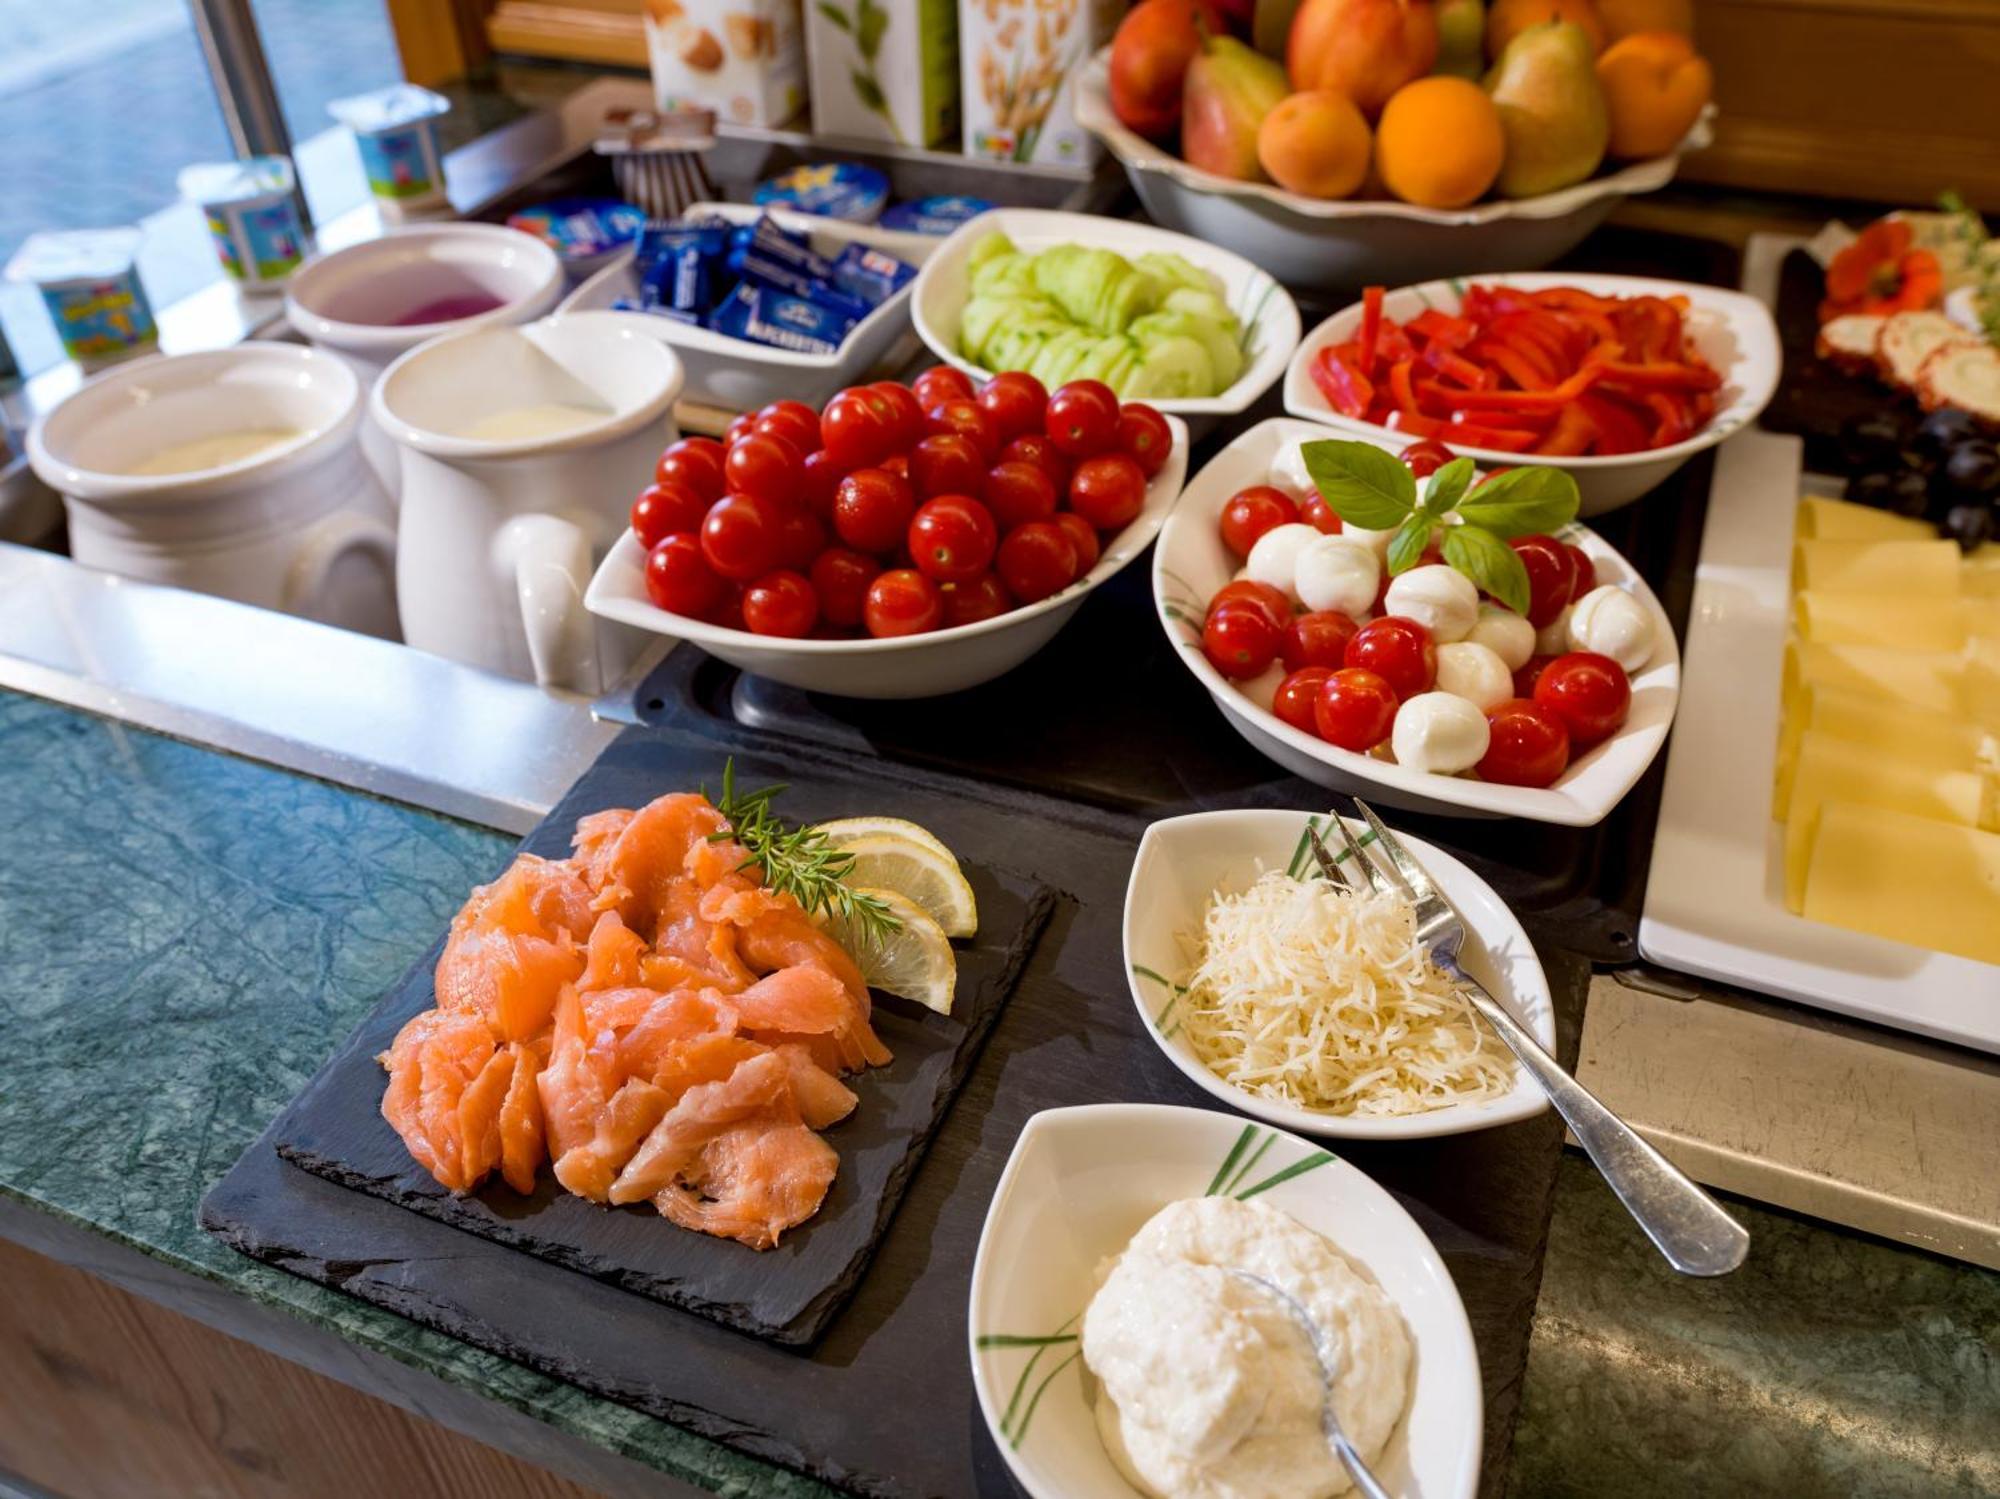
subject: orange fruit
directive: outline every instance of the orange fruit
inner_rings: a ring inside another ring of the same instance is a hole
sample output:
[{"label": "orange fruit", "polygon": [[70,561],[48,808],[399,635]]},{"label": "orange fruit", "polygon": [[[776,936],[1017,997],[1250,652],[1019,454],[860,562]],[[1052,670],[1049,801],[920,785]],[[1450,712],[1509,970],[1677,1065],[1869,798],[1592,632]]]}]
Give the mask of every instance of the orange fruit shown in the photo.
[{"label": "orange fruit", "polygon": [[1713,76],[1709,64],[1695,52],[1690,39],[1676,32],[1656,31],[1634,34],[1615,43],[1597,59],[1596,70],[1605,96],[1610,127],[1608,155],[1628,159],[1656,157],[1675,149],[1713,96]]},{"label": "orange fruit", "polygon": [[1483,88],[1469,80],[1439,74],[1408,84],[1390,99],[1376,128],[1375,158],[1383,183],[1393,195],[1411,203],[1438,208],[1459,208],[1478,200],[1493,184],[1503,163],[1505,141],[1498,110]]},{"label": "orange fruit", "polygon": [[1285,98],[1266,115],[1257,132],[1257,160],[1276,183],[1290,191],[1317,198],[1335,199],[1351,197],[1366,177],[1370,161],[1371,133],[1358,107],[1345,95],[1327,90],[1297,92]]},{"label": "orange fruit", "polygon": [[1602,52],[1606,39],[1605,27],[1592,0],[1492,0],[1487,13],[1486,50],[1489,61],[1497,61],[1513,38],[1528,27],[1552,20],[1568,20],[1580,26],[1590,39],[1593,52]]},{"label": "orange fruit", "polygon": [[1627,36],[1643,32],[1666,31],[1692,36],[1695,28],[1693,0],[1594,0],[1608,43],[1613,43]]}]

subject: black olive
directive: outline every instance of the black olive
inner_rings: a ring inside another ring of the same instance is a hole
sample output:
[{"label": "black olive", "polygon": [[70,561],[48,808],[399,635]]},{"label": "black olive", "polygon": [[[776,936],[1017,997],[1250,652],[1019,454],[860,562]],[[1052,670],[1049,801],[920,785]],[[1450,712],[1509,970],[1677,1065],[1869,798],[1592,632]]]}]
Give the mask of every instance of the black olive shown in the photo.
[{"label": "black olive", "polygon": [[1923,516],[1929,507],[1930,487],[1929,479],[1922,472],[1906,471],[1891,478],[1889,508],[1898,514],[1913,517]]},{"label": "black olive", "polygon": [[1953,506],[1945,517],[1943,528],[1945,535],[1958,542],[1963,551],[1969,552],[1992,539],[1995,532],[1995,513],[1992,504],[1980,502],[1968,502]]},{"label": "black olive", "polygon": [[1914,446],[1935,456],[1941,456],[1951,447],[1980,433],[1979,423],[1969,413],[1956,408],[1944,407],[1927,415],[1919,425]]},{"label": "black olive", "polygon": [[1990,441],[1975,438],[1962,442],[1953,448],[1944,461],[1941,476],[1946,484],[1963,496],[1983,497],[2000,491],[2000,450]]},{"label": "black olive", "polygon": [[1936,468],[1937,460],[1934,456],[1913,448],[1906,448],[1897,453],[1889,466],[1896,469],[1928,475]]},{"label": "black olive", "polygon": [[1887,412],[1876,412],[1843,429],[1840,440],[1842,453],[1848,464],[1857,469],[1875,467],[1888,461],[1906,441],[1904,425]]},{"label": "black olive", "polygon": [[1880,508],[1889,508],[1893,498],[1894,475],[1878,470],[1859,475],[1848,483],[1846,497],[1855,503]]}]

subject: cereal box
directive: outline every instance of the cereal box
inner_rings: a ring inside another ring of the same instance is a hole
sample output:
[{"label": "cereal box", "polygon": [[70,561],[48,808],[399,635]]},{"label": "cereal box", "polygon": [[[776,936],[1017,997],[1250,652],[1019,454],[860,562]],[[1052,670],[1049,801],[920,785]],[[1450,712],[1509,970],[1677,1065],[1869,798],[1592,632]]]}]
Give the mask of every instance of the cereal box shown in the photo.
[{"label": "cereal box", "polygon": [[804,52],[798,0],[645,0],[645,30],[656,96],[661,110],[706,109],[728,123],[773,127],[787,125],[804,104]]},{"label": "cereal box", "polygon": [[956,0],[811,0],[806,18],[813,125],[816,133],[866,139],[885,139],[899,145],[934,146],[957,138],[959,130],[959,68]]},{"label": "cereal box", "polygon": [[1097,48],[1109,40],[1123,7],[1118,0],[961,0],[959,22],[965,154],[983,159],[1086,169],[1094,165],[1099,149],[1096,141],[1075,122],[1069,89],[1073,75]]}]

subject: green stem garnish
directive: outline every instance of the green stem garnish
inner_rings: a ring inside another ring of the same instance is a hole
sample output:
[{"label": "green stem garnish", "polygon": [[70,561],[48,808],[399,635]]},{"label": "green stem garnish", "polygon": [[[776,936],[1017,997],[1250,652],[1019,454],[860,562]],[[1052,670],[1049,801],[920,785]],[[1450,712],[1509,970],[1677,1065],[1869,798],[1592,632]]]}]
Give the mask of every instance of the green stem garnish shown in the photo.
[{"label": "green stem garnish", "polygon": [[842,882],[854,855],[832,847],[824,833],[811,826],[789,827],[771,812],[770,801],[787,788],[782,784],[739,794],[734,783],[733,758],[725,762],[720,797],[709,799],[730,825],[727,830],[708,835],[711,842],[733,839],[744,846],[747,856],[738,870],[757,869],[770,889],[792,896],[806,912],[832,914],[871,942],[878,942],[903,925],[886,904],[874,896],[856,892]]}]

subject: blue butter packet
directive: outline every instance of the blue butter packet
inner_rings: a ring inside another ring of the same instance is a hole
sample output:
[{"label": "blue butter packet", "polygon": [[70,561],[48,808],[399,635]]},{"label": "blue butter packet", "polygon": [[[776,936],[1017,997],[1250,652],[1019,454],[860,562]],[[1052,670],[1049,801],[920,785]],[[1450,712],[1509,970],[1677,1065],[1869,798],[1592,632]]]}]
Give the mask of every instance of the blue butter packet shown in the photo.
[{"label": "blue butter packet", "polygon": [[635,254],[635,266],[643,304],[650,310],[664,309],[700,314],[711,304],[727,244],[726,231],[714,227],[649,223],[640,233]]},{"label": "blue butter packet", "polygon": [[821,304],[851,322],[865,316],[872,305],[849,294],[836,284],[833,266],[808,247],[796,244],[773,225],[760,222],[749,244],[728,256],[728,268],[740,278],[782,293]]},{"label": "blue butter packet", "polygon": [[881,250],[859,244],[848,244],[832,264],[832,281],[840,291],[872,308],[880,305],[915,277],[915,268]]},{"label": "blue butter packet", "polygon": [[753,342],[803,353],[828,354],[836,352],[854,321],[808,299],[745,282],[739,283],[710,316],[707,324],[712,330]]},{"label": "blue butter packet", "polygon": [[933,235],[948,235],[970,219],[993,209],[995,205],[988,200],[964,195],[936,195],[895,204],[884,211],[880,219],[882,228]]}]

